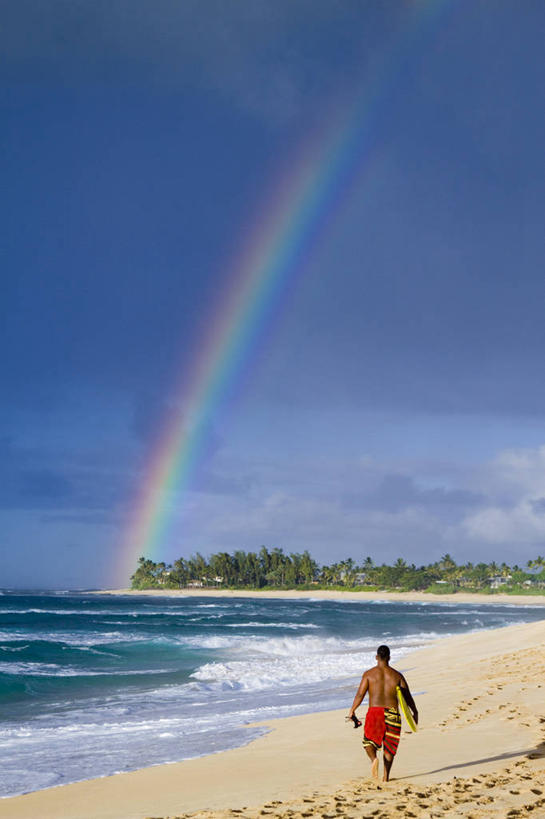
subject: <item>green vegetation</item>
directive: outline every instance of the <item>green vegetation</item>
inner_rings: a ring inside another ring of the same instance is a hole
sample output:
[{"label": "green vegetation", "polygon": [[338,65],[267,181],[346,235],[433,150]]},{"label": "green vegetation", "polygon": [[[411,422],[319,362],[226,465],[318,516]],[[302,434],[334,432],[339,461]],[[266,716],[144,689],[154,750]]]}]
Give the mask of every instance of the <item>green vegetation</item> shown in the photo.
[{"label": "green vegetation", "polygon": [[369,556],[359,565],[351,558],[329,565],[319,566],[308,552],[287,554],[278,548],[270,550],[263,546],[257,553],[238,550],[231,554],[224,552],[213,554],[207,559],[198,553],[189,559],[179,558],[170,565],[154,562],[144,557],[139,558],[137,569],[131,579],[131,588],[137,590],[158,588],[169,589],[211,587],[234,589],[346,589],[366,591],[384,590],[401,591],[424,591],[437,594],[464,592],[528,594],[545,593],[545,559],[540,556],[528,562],[526,570],[503,563],[467,563],[459,566],[450,555],[446,554],[438,562],[423,566],[408,565],[401,557],[392,565],[376,565]]}]

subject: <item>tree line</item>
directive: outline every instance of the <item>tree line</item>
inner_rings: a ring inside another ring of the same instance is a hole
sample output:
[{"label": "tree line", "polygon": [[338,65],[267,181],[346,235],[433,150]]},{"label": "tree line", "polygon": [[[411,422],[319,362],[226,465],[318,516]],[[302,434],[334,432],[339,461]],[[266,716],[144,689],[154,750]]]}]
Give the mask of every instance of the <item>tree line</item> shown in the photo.
[{"label": "tree line", "polygon": [[524,569],[516,565],[510,566],[504,562],[458,564],[448,553],[438,561],[423,566],[410,565],[400,556],[393,565],[375,563],[371,557],[366,557],[360,565],[350,558],[321,567],[306,550],[301,553],[286,553],[280,548],[268,549],[263,545],[258,552],[235,551],[214,553],[207,558],[200,553],[188,558],[180,557],[171,564],[140,557],[135,573],[131,576],[131,588],[138,590],[153,588],[176,589],[192,587],[218,587],[236,589],[262,589],[327,588],[375,590],[428,591],[439,593],[452,593],[462,590],[467,591],[492,592],[499,589],[506,592],[534,592],[545,588],[545,559],[541,556],[529,561]]}]

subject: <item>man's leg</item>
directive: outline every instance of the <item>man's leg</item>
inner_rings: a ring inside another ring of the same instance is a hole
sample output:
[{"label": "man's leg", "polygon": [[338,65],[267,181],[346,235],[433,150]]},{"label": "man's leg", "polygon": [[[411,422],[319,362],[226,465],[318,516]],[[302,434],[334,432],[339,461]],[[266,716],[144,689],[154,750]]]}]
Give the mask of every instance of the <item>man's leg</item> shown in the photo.
[{"label": "man's leg", "polygon": [[377,755],[375,748],[371,745],[365,745],[365,750],[371,762],[371,774],[373,778],[378,780],[378,767],[379,763]]},{"label": "man's leg", "polygon": [[393,763],[394,757],[391,753],[384,749],[383,758],[384,766],[383,781],[389,781],[389,777],[391,768]]},{"label": "man's leg", "polygon": [[389,777],[394,757],[398,747],[401,731],[401,718],[396,708],[389,708],[385,713],[385,725],[384,748],[384,770],[383,781],[389,781]]}]

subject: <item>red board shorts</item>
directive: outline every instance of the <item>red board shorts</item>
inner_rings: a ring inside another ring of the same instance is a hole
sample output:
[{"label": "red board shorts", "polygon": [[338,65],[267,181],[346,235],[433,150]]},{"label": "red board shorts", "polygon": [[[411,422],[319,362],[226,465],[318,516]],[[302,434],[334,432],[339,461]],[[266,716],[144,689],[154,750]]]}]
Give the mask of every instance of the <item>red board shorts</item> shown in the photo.
[{"label": "red board shorts", "polygon": [[401,717],[396,708],[370,707],[367,712],[364,728],[363,747],[372,747],[377,751],[384,743],[384,750],[395,756],[398,747],[401,731]]}]

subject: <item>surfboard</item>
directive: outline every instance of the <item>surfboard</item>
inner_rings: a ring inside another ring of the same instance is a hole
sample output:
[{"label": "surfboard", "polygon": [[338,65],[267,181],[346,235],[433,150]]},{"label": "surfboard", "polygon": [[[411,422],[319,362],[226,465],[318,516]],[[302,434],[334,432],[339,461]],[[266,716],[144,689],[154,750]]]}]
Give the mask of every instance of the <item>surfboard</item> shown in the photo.
[{"label": "surfboard", "polygon": [[415,722],[411,712],[406,702],[401,689],[398,685],[396,689],[398,702],[401,711],[407,723],[413,732],[417,732],[417,726]]}]

